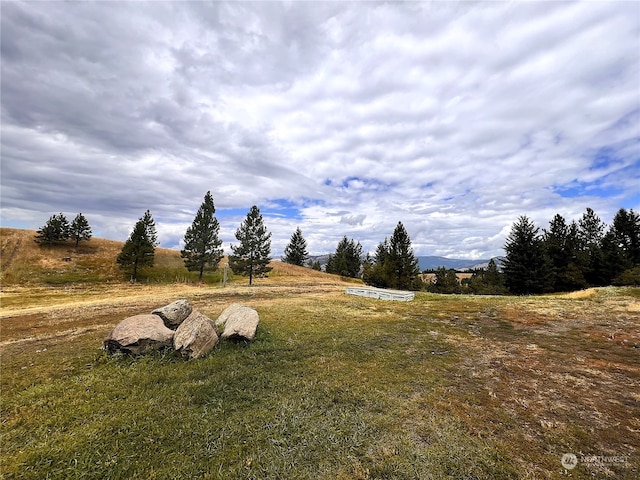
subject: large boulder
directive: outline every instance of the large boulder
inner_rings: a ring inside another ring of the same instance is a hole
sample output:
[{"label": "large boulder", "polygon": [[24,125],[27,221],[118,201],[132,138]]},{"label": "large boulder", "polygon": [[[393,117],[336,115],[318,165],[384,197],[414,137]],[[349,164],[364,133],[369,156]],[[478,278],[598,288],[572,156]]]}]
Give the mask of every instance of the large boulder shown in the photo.
[{"label": "large boulder", "polygon": [[175,350],[184,357],[191,358],[197,358],[202,357],[210,353],[217,344],[219,339],[213,321],[205,315],[195,310],[179,325],[180,326],[176,329],[173,341]]},{"label": "large boulder", "polygon": [[259,316],[255,309],[237,303],[233,303],[223,311],[215,322],[216,330],[221,333],[221,339],[235,339],[251,341],[255,338],[255,336],[259,322]]},{"label": "large boulder", "polygon": [[182,299],[173,302],[163,307],[154,310],[150,313],[160,316],[167,328],[174,330],[192,313],[192,307],[187,299]]},{"label": "large boulder", "polygon": [[148,314],[143,314],[126,318],[119,323],[111,332],[104,342],[104,348],[111,353],[120,352],[133,355],[140,355],[154,351],[164,347],[170,347],[173,341],[174,331],[166,327],[162,319],[158,315]]}]

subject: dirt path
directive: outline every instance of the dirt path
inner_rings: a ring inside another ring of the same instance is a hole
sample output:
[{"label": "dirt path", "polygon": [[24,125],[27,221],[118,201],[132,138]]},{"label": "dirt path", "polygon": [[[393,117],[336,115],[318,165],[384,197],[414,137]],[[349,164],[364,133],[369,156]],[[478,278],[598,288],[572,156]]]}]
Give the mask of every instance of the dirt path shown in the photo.
[{"label": "dirt path", "polygon": [[[265,284],[258,287],[234,286],[223,289],[197,285],[119,286],[91,291],[76,291],[66,292],[60,289],[40,291],[36,291],[39,304],[35,305],[27,303],[20,306],[0,308],[0,347],[49,339],[58,339],[92,331],[103,330],[107,331],[124,318],[142,312],[147,312],[181,298],[187,298],[196,307],[214,315],[231,302],[246,302],[291,296],[308,295],[321,295],[342,290],[345,286],[333,284],[320,285],[294,284]],[[3,292],[5,297],[25,295],[34,289],[14,289],[10,292]]]},{"label": "dirt path", "polygon": [[2,270],[7,270],[11,265],[22,243],[22,238],[18,237],[17,240],[12,237],[7,238],[3,239],[2,243],[2,247],[0,253],[0,266]]}]

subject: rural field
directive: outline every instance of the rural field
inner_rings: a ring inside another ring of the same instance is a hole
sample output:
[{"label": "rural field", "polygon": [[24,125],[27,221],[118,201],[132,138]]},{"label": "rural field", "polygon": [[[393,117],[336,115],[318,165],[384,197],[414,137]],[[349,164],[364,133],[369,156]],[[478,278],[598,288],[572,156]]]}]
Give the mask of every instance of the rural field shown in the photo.
[{"label": "rural field", "polygon": [[[237,275],[224,287],[219,272],[199,283],[183,268],[177,251],[157,249],[155,269],[136,285],[125,281],[114,262],[122,243],[93,239],[78,248],[38,248],[32,240],[33,232],[2,228],[2,290],[0,294],[1,413],[0,478],[303,479],[635,479],[640,477],[640,289],[607,287],[565,294],[526,297],[417,294],[413,302],[390,302],[346,295],[343,290],[354,281],[276,262],[269,277],[258,279],[253,286]],[[103,339],[124,317],[152,310],[183,297],[213,320],[233,301],[256,308],[261,320],[254,343],[223,343],[205,359],[186,361],[164,352],[140,358],[107,355],[101,348]],[[568,470],[562,461],[564,454],[574,454],[579,464]]]}]

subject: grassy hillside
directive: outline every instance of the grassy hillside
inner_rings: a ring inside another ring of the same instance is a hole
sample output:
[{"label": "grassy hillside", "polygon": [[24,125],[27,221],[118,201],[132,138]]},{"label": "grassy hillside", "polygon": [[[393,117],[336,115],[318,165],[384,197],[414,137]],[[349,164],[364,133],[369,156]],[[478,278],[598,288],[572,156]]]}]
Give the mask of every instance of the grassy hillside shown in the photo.
[{"label": "grassy hillside", "polygon": [[[77,248],[73,242],[55,246],[41,247],[34,240],[36,232],[28,230],[0,228],[2,281],[4,285],[26,284],[31,285],[43,284],[56,285],[78,282],[87,283],[118,282],[126,279],[116,263],[116,258],[122,249],[123,243],[94,237],[89,241],[80,242]],[[187,273],[178,252],[173,250],[157,248],[155,268],[149,269],[141,276],[144,280],[157,281],[169,279],[184,279]]]},{"label": "grassy hillside", "polygon": [[[62,286],[80,283],[97,285],[103,283],[126,282],[127,278],[116,263],[116,259],[123,246],[122,242],[96,238],[80,243],[77,248],[72,241],[59,246],[41,247],[33,241],[37,232],[30,230],[0,228],[1,251],[0,258],[2,286]],[[187,271],[178,251],[169,249],[156,248],[154,267],[142,269],[139,275],[139,283],[185,283],[198,281],[198,273]],[[286,282],[286,278],[303,276],[316,279],[327,278],[336,279],[308,269],[293,266],[274,261],[271,266],[275,269],[269,276],[273,279],[279,279]],[[221,270],[214,272],[205,272],[204,283],[217,284],[223,279]],[[243,278],[236,276],[235,281],[242,282]]]}]

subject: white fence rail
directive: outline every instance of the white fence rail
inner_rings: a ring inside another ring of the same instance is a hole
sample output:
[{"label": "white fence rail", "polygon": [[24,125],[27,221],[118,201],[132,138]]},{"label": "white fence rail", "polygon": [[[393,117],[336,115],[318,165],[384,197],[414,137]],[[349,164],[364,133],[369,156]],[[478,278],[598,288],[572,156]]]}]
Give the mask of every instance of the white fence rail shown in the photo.
[{"label": "white fence rail", "polygon": [[344,290],[346,294],[354,295],[385,300],[398,301],[410,301],[414,300],[414,292],[393,290],[389,290],[371,287],[348,287]]}]

